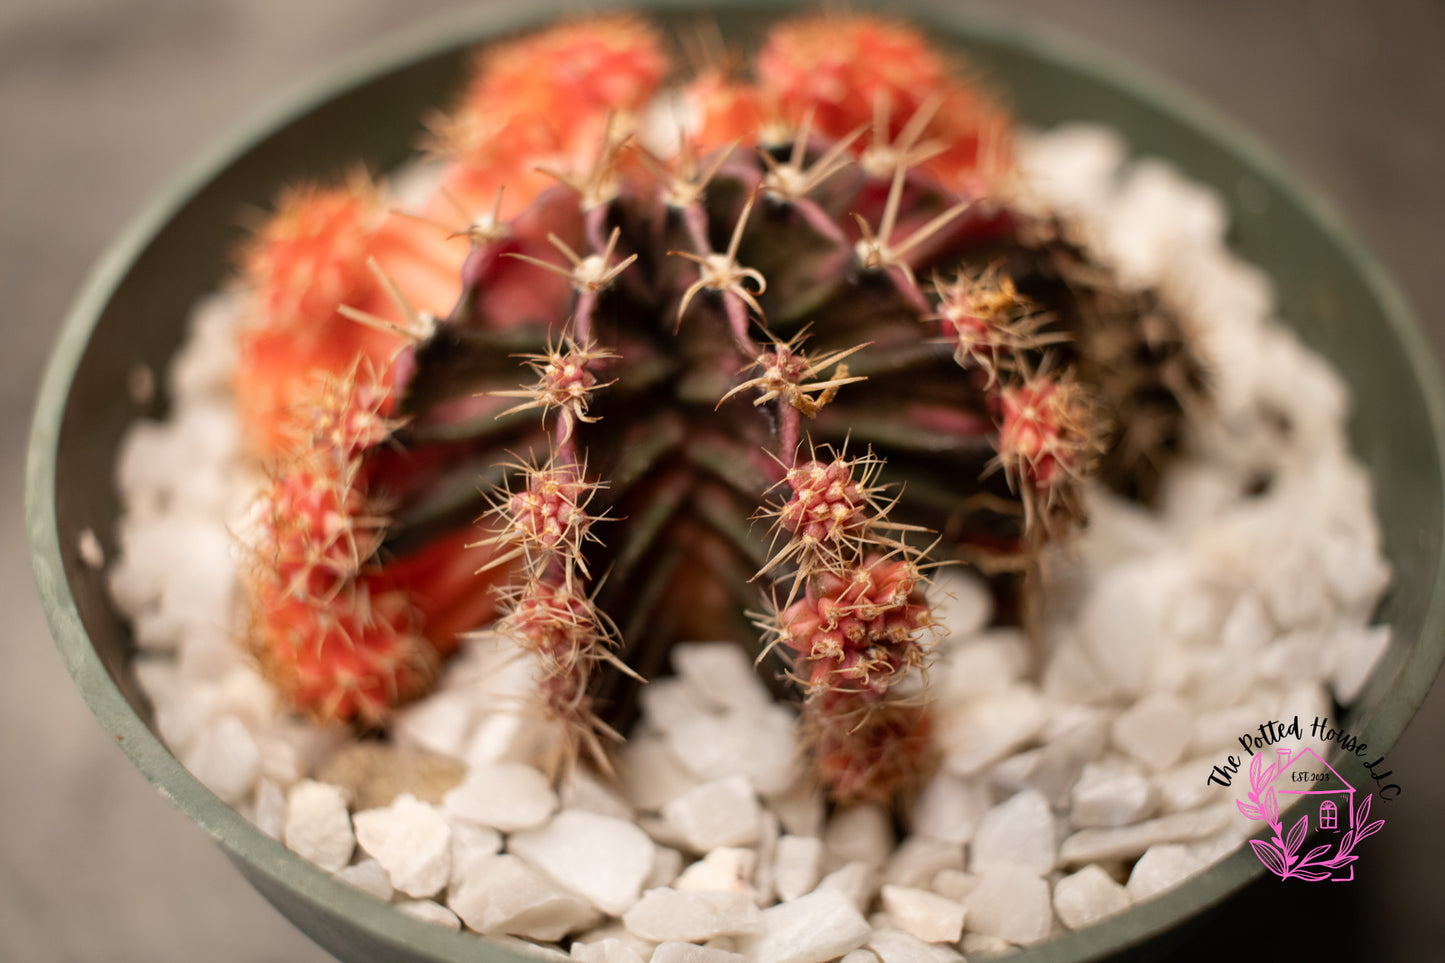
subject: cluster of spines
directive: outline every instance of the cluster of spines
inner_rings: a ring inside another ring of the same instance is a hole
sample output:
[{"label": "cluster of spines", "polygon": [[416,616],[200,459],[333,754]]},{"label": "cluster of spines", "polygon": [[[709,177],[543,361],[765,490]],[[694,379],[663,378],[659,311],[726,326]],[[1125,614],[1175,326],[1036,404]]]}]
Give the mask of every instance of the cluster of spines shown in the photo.
[{"label": "cluster of spines", "polygon": [[[919,553],[897,538],[907,526],[890,523],[881,488],[873,484],[880,461],[870,455],[850,459],[845,452],[817,451],[803,433],[803,420],[814,418],[844,386],[864,380],[850,375],[845,361],[867,343],[812,356],[803,348],[806,330],[788,341],[757,342],[752,332],[768,328],[756,295],[767,289],[764,274],[737,261],[738,243],[759,195],[837,230],[808,195],[851,162],[845,153],[857,133],[830,147],[811,164],[804,164],[812,119],[810,114],[793,133],[796,146],[784,162],[763,151],[768,173],[743,206],[726,251],[717,254],[702,240],[696,252],[674,252],[698,264],[698,277],[680,299],[679,325],[696,293],[709,289],[721,298],[736,354],[757,373],[730,390],[718,404],[745,390],[755,391],[754,405],[776,405],[778,485],[789,494],[762,514],[773,519],[773,554],[757,575],[769,575],[788,585],[787,598],[758,622],[768,639],[764,654],[781,644],[789,651],[790,675],[803,689],[804,731],[818,776],[836,799],[889,799],[926,771],[925,709],[916,697],[900,698],[900,682],[927,662],[927,636],[933,625]],[[887,224],[881,242],[890,260],[882,265],[863,262],[864,269],[898,268],[911,283],[905,251],[887,249]],[[915,233],[919,243],[963,208],[943,213]],[[701,207],[690,212],[694,221],[706,223]],[[888,208],[896,213],[898,186]]]},{"label": "cluster of spines", "polygon": [[247,526],[248,547],[247,590],[252,602],[249,638],[261,667],[297,707],[322,720],[353,719],[370,726],[382,725],[394,705],[427,689],[439,655],[422,633],[422,619],[404,588],[394,583],[374,562],[387,521],[369,486],[361,454],[384,439],[393,426],[380,412],[386,393],[369,369],[357,365],[344,377],[327,379],[300,413],[310,421],[305,444],[297,446],[298,453],[276,465],[271,479],[254,504]]},{"label": "cluster of spines", "polygon": [[1018,292],[1012,279],[995,263],[980,269],[960,271],[951,282],[935,278],[936,309],[924,319],[938,322],[942,339],[953,347],[954,361],[974,378],[987,396],[997,424],[997,454],[991,467],[1003,470],[1011,488],[1018,493],[1025,513],[1024,530],[1036,545],[1046,536],[1060,534],[1066,523],[1080,516],[1079,483],[1095,474],[1098,458],[1105,448],[1103,417],[1088,390],[1068,368],[1052,371],[1048,347],[1068,340],[1067,336],[1047,329],[1054,319]]},{"label": "cluster of spines", "polygon": [[763,512],[772,520],[774,553],[764,571],[786,564],[792,568],[786,594],[760,622],[771,648],[780,645],[787,651],[791,677],[803,688],[803,730],[820,779],[839,800],[871,799],[885,802],[915,784],[927,768],[926,706],[903,682],[928,664],[934,627],[921,554],[896,537],[907,527],[888,522],[889,503],[872,482],[880,462],[870,455],[850,458],[843,452],[822,451],[792,465],[781,484],[789,495]]},{"label": "cluster of spines", "polygon": [[610,769],[603,738],[618,742],[622,737],[594,712],[592,694],[595,673],[603,662],[631,672],[613,651],[621,642],[616,627],[595,602],[583,549],[585,542],[598,540],[591,527],[600,519],[588,507],[602,483],[590,478],[576,439],[576,425],[598,420],[587,414],[592,393],[611,384],[598,382],[596,368],[617,357],[590,342],[590,323],[597,295],[631,263],[631,258],[613,263],[616,235],[615,231],[597,253],[581,256],[556,237],[553,244],[567,258],[566,266],[526,256],[513,256],[569,278],[576,292],[573,332],[562,337],[544,353],[521,356],[537,378],[531,385],[494,394],[523,400],[497,417],[536,408],[545,420],[555,411],[546,459],[511,464],[510,480],[497,492],[489,514],[493,531],[485,541],[495,554],[484,570],[519,559],[519,578],[508,590],[499,632],[515,641],[536,660],[538,702],[545,717],[563,726],[556,762],[569,767],[583,750],[602,770]]}]

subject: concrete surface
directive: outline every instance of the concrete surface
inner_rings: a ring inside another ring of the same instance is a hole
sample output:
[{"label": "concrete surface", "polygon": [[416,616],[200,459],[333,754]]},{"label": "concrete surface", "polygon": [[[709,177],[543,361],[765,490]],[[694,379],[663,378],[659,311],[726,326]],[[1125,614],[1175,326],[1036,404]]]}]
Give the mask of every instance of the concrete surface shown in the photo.
[{"label": "concrete surface", "polygon": [[[0,356],[0,498],[4,504],[0,591],[10,628],[0,644],[0,961],[319,961],[327,958],[256,897],[205,837],[148,786],[92,719],[52,650],[31,581],[21,518],[24,443],[39,372],[60,318],[89,265],[140,204],[203,146],[321,69],[401,25],[461,7],[456,0],[61,0],[6,0],[0,7],[0,320],[6,344]],[[1197,0],[1000,0],[979,5],[1065,28],[1183,83],[1256,132],[1335,202],[1401,281],[1439,346],[1445,346],[1445,290],[1440,283],[1445,143],[1445,6],[1425,0]],[[1359,881],[1345,887],[1288,886],[1269,880],[1233,901],[1178,958],[1208,960],[1249,946],[1249,954],[1314,952],[1320,959],[1437,959],[1445,927],[1435,868],[1445,864],[1445,838],[1436,817],[1445,807],[1445,782],[1435,752],[1445,734],[1445,697],[1437,691],[1391,758],[1406,790],[1361,861]]]}]

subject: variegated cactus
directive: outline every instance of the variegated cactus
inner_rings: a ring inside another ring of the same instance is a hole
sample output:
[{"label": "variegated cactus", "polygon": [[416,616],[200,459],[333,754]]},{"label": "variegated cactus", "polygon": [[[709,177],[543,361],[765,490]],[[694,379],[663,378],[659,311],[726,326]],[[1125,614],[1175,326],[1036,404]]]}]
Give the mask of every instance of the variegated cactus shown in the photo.
[{"label": "variegated cactus", "polygon": [[1124,291],[1052,221],[1014,209],[1009,117],[910,27],[852,14],[783,23],[767,35],[748,76],[728,73],[716,51],[678,78],[655,30],[632,18],[583,19],[489,49],[453,112],[433,123],[436,185],[425,202],[393,212],[361,181],[294,192],[251,247],[245,266],[255,289],[237,391],[254,451],[276,467],[253,525],[252,636],[263,663],[295,703],[320,715],[383,724],[389,707],[420,692],[459,633],[494,618],[537,659],[539,704],[598,760],[629,721],[637,681],[663,672],[669,645],[681,639],[731,638],[753,651],[770,680],[793,679],[817,773],[838,799],[888,798],[927,770],[928,706],[913,681],[928,663],[934,627],[926,572],[956,558],[977,566],[1008,596],[1042,544],[1080,521],[1079,483],[1095,473],[1124,493],[1149,498],[1202,382],[1179,322],[1150,292]]}]

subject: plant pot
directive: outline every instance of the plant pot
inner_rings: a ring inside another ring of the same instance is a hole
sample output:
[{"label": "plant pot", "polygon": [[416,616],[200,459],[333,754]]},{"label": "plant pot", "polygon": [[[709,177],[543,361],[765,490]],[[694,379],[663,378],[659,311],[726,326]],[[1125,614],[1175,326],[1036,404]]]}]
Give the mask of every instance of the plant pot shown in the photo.
[{"label": "plant pot", "polygon": [[[223,279],[240,232],[230,227],[242,205],[263,205],[293,178],[342,169],[358,157],[381,169],[402,161],[421,132],[417,118],[446,101],[462,76],[466,48],[479,40],[549,19],[561,4],[496,4],[438,33],[406,39],[237,139],[184,178],[118,241],[75,304],[46,377],[36,418],[29,463],[28,519],[36,576],[57,643],[77,684],[97,715],[147,777],[218,841],[247,878],[293,922],[339,958],[354,960],[515,959],[501,944],[419,923],[334,880],[261,833],[197,782],[161,745],[129,664],[134,643],[107,596],[101,574],[83,563],[78,545],[89,530],[111,555],[118,498],[108,482],[120,437],[137,412],[125,402],[127,378],[137,363],[160,372],[180,343],[189,306]],[[918,15],[960,46],[1009,96],[1022,120],[1042,125],[1068,120],[1094,120],[1117,128],[1136,152],[1168,158],[1189,176],[1221,191],[1230,206],[1234,249],[1269,272],[1278,290],[1280,315],[1295,322],[1306,342],[1332,360],[1354,390],[1354,449],[1371,470],[1395,582],[1380,616],[1394,627],[1390,646],[1343,725],[1379,751],[1388,751],[1420,704],[1445,655],[1441,585],[1443,393],[1431,353],[1395,288],[1340,224],[1244,135],[1160,83],[1023,27],[977,21],[937,9]],[[1061,937],[1015,956],[1020,961],[1086,960],[1143,948],[1172,932],[1263,872],[1247,850],[1217,864],[1179,888],[1089,930]],[[774,9],[771,5],[719,2],[711,6],[729,29],[741,29]],[[681,2],[648,3],[660,20],[688,18]],[[511,940],[511,953],[539,957],[537,948]]]}]

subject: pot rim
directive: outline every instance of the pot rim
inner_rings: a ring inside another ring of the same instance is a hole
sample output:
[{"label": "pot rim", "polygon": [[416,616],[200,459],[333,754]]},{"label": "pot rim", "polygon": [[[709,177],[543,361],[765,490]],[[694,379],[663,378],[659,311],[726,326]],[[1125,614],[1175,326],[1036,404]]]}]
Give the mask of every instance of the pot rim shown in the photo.
[{"label": "pot rim", "polygon": [[[568,3],[498,0],[483,7],[439,18],[362,50],[221,138],[148,202],[100,257],[68,312],[44,375],[33,419],[26,469],[26,520],[34,574],[52,636],[72,678],[99,721],[150,782],[220,844],[245,869],[365,931],[374,940],[446,960],[558,959],[560,955],[524,941],[454,932],[395,912],[378,912],[379,900],[336,880],[269,837],[204,787],[162,744],[113,682],[86,633],[66,575],[56,515],[56,463],[63,418],[79,364],[105,307],[136,260],[181,208],[236,158],[343,92],[428,56],[452,53],[493,37],[551,21]],[[1090,43],[1021,21],[910,1],[900,6],[911,19],[1087,75],[1161,113],[1166,113],[1221,146],[1302,212],[1356,270],[1406,353],[1432,429],[1435,463],[1445,478],[1445,385],[1432,348],[1400,288],[1334,209],[1255,137],[1191,93]],[[1182,885],[1090,928],[1056,937],[1011,957],[1021,963],[1050,963],[1094,959],[1138,945],[1206,911],[1263,873],[1263,865],[1242,848]],[[1400,670],[1390,698],[1368,722],[1371,743],[1391,748],[1425,699],[1445,656],[1445,569],[1437,568],[1420,638]],[[644,0],[637,4],[593,0],[590,10],[669,14],[691,10],[689,0]],[[801,10],[791,4],[738,0],[710,0],[706,9],[720,13]]]}]

